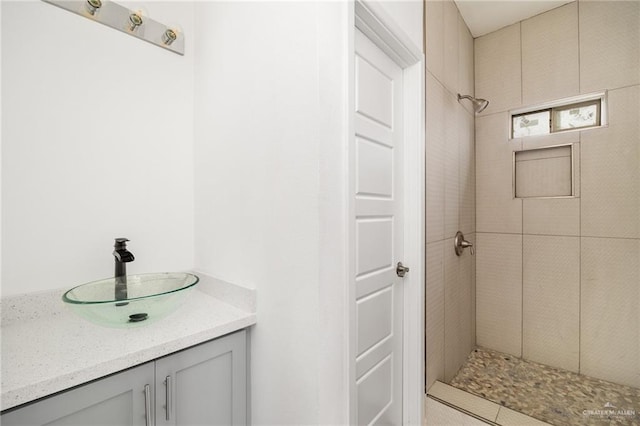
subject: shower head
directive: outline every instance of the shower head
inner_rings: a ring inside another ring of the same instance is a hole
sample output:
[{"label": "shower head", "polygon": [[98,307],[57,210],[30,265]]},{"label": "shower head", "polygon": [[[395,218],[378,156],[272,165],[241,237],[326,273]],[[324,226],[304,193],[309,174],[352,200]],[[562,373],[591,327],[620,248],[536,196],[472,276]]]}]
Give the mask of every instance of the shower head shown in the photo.
[{"label": "shower head", "polygon": [[480,99],[473,97],[469,95],[462,95],[458,94],[458,100],[465,99],[469,99],[472,103],[475,112],[478,113],[482,112],[489,104],[489,101],[484,99]]}]

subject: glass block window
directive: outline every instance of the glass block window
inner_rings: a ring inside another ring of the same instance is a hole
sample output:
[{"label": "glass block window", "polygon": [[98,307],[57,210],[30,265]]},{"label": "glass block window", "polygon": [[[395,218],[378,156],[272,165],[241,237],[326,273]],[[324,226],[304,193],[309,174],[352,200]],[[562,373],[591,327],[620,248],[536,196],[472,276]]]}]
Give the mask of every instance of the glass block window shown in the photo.
[{"label": "glass block window", "polygon": [[604,111],[605,101],[605,93],[572,98],[540,106],[526,110],[512,111],[510,115],[511,119],[511,138],[516,138],[540,135],[601,126],[606,124]]}]

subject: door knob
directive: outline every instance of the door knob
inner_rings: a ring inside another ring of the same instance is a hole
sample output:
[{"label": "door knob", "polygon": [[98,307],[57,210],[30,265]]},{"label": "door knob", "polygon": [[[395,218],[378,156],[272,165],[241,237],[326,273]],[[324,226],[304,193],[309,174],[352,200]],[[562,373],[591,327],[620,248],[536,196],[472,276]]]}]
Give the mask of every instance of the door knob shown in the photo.
[{"label": "door knob", "polygon": [[403,265],[402,262],[398,262],[397,264],[396,273],[398,277],[404,277],[406,273],[410,272],[410,268]]}]

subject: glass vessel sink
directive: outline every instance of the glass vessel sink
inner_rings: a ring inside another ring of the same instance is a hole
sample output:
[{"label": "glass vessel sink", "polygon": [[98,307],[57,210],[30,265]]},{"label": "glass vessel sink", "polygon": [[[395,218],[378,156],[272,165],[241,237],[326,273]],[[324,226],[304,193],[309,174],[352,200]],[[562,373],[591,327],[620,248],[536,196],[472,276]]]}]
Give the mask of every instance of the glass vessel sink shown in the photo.
[{"label": "glass vessel sink", "polygon": [[127,275],[127,298],[122,300],[115,300],[115,277],[87,283],[71,289],[63,295],[63,301],[78,315],[96,324],[109,327],[128,328],[149,324],[175,311],[199,280],[198,276],[188,273],[152,273],[148,274]]}]

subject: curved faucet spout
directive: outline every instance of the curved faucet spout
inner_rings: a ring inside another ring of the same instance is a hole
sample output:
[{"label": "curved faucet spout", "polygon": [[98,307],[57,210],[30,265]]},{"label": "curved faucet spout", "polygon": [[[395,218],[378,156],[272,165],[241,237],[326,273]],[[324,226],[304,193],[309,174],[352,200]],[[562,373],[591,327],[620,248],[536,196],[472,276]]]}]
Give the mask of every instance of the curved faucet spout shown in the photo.
[{"label": "curved faucet spout", "polygon": [[117,262],[127,263],[132,261],[135,260],[134,256],[132,253],[125,249],[121,249],[119,250],[114,250],[113,254],[116,259]]}]

